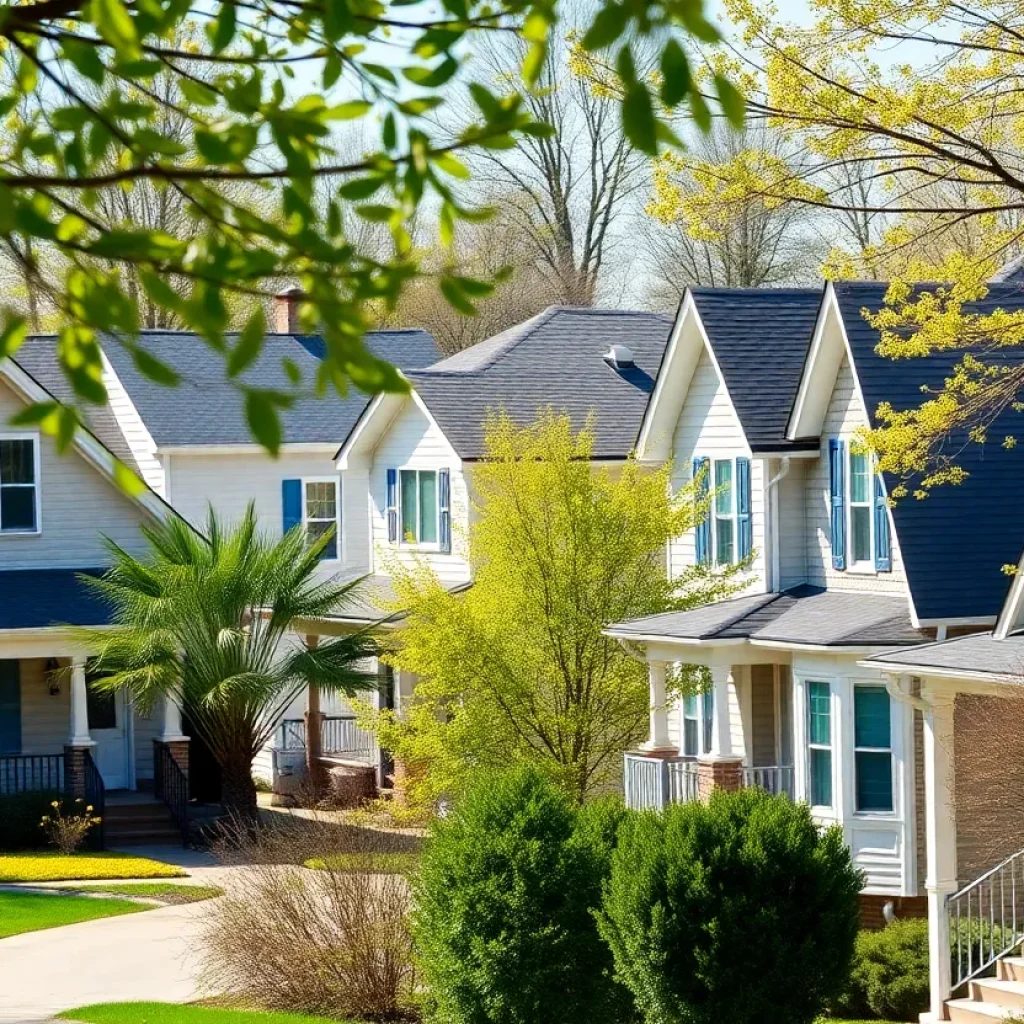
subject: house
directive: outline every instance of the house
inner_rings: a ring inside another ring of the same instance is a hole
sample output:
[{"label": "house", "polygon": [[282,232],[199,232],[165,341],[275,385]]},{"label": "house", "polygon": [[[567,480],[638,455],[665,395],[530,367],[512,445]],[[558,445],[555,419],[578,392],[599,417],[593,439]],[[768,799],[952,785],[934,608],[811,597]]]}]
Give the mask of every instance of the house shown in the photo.
[{"label": "house", "polygon": [[[631,806],[651,807],[699,798],[711,789],[758,785],[808,802],[817,822],[841,827],[864,881],[862,916],[880,924],[884,912],[930,919],[933,1019],[983,1020],[986,1008],[945,1001],[1007,947],[991,942],[980,958],[967,929],[1002,927],[997,936],[1021,938],[1013,917],[1024,830],[1011,779],[1024,754],[1024,726],[1007,696],[1019,687],[1022,582],[1010,583],[1002,567],[1019,562],[1024,531],[1024,507],[1018,498],[1024,456],[997,443],[964,447],[960,458],[970,475],[961,486],[938,488],[926,499],[887,500],[892,481],[879,476],[855,440],[884,400],[901,409],[920,403],[922,384],[941,384],[955,356],[893,362],[875,353],[878,337],[861,312],[884,304],[884,284],[836,282],[819,291],[809,326],[796,294],[690,292],[682,304],[639,435],[637,458],[653,463],[672,456],[685,480],[701,473],[715,491],[706,520],[678,544],[680,563],[729,561],[755,549],[753,576],[744,594],[711,606],[615,624],[607,631],[648,663],[652,712],[649,739],[625,757],[626,797]],[[665,688],[676,664],[700,665],[706,672],[706,691],[677,699]],[[1024,293],[1013,283],[993,285],[983,307],[1023,308]],[[948,952],[951,931],[962,947],[951,977]],[[993,438],[1012,432],[1008,413],[989,429]]]}]

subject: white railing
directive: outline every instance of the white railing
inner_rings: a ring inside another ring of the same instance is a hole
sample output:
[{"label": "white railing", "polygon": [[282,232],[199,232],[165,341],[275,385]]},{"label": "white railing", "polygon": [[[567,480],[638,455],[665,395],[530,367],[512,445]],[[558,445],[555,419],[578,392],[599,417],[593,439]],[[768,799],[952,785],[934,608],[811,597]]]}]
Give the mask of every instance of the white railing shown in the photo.
[{"label": "white railing", "polygon": [[946,909],[950,937],[952,961],[951,981],[953,991],[980,974],[1024,941],[1024,849],[1012,855],[973,882],[947,898]]},{"label": "white railing", "polygon": [[742,774],[742,786],[747,787],[759,787],[774,795],[786,795],[793,798],[793,769],[789,766],[764,766],[762,767],[744,767]]},{"label": "white railing", "polygon": [[669,801],[673,803],[685,803],[699,800],[699,780],[696,763],[691,762],[679,761],[668,763]]},{"label": "white railing", "polygon": [[[358,727],[354,716],[325,716],[321,723],[321,749],[324,757],[334,756],[363,761],[372,761],[376,749],[375,738],[372,733]],[[303,719],[286,719],[281,721],[275,736],[274,747],[279,750],[305,750],[305,724]]]},{"label": "white railing", "polygon": [[641,754],[627,753],[624,756],[624,793],[627,807],[638,810],[660,810],[665,806],[668,793],[668,763],[661,758],[647,757]]}]

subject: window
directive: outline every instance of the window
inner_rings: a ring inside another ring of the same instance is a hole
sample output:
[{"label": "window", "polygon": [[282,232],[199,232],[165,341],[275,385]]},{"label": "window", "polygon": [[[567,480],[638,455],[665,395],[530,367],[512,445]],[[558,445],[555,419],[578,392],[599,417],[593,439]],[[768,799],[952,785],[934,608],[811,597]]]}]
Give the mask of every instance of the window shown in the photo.
[{"label": "window", "polygon": [[695,757],[698,753],[699,719],[699,702],[696,694],[692,694],[685,697],[683,703],[683,755]]},{"label": "window", "polygon": [[322,552],[322,560],[336,560],[339,556],[340,519],[339,480],[333,477],[329,478],[303,480],[303,525],[309,541],[315,541],[333,529],[333,536]]},{"label": "window", "polygon": [[703,750],[705,754],[710,754],[712,747],[713,717],[714,705],[714,692],[709,686],[703,693],[701,698],[702,708],[703,730]]},{"label": "window", "polygon": [[36,439],[26,437],[0,437],[0,533],[33,533],[38,531],[38,492]]},{"label": "window", "polygon": [[714,522],[715,556],[716,564],[725,565],[735,561],[735,538],[736,532],[735,499],[733,484],[733,460],[714,460]]},{"label": "window", "polygon": [[854,739],[856,810],[863,812],[891,812],[893,808],[893,776],[891,743],[890,698],[884,686],[857,685],[854,689]]},{"label": "window", "polygon": [[401,541],[426,546],[437,545],[439,512],[438,503],[438,475],[436,471],[401,469],[400,474],[400,507]]},{"label": "window", "polygon": [[849,475],[850,485],[849,516],[851,545],[850,550],[852,565],[860,564],[874,566],[872,529],[873,507],[871,457],[868,453],[851,451],[849,457]]},{"label": "window", "polygon": [[810,800],[811,806],[832,807],[831,699],[830,685],[823,682],[810,682],[807,687],[808,699],[808,731]]}]

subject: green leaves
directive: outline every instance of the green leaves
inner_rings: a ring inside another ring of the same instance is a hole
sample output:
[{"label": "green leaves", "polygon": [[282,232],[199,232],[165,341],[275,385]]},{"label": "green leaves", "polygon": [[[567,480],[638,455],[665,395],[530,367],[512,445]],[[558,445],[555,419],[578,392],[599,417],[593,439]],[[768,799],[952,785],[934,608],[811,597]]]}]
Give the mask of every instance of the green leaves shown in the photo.
[{"label": "green leaves", "polygon": [[645,153],[656,155],[658,150],[657,125],[650,94],[644,82],[634,82],[628,89],[622,103],[622,121],[625,134],[633,146]]},{"label": "green leaves", "polygon": [[661,100],[668,107],[673,108],[685,98],[691,87],[691,78],[688,59],[678,41],[673,38],[667,42],[662,52],[660,64],[662,77]]},{"label": "green leaves", "polygon": [[714,80],[719,102],[730,124],[737,129],[742,127],[745,119],[745,102],[742,96],[736,88],[726,77],[720,74],[716,74]]},{"label": "green leaves", "polygon": [[139,42],[134,23],[122,0],[89,0],[88,10],[92,21],[100,35],[119,52],[131,56],[137,53]]},{"label": "green leaves", "polygon": [[247,423],[255,439],[272,455],[277,456],[282,440],[282,432],[278,409],[283,403],[269,392],[249,388],[245,393],[245,413]]}]

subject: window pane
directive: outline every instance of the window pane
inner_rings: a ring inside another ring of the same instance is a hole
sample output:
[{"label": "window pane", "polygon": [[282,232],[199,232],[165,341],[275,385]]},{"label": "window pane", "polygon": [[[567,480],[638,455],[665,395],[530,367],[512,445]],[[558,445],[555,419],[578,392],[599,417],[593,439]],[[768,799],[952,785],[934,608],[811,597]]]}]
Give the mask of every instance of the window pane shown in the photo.
[{"label": "window pane", "polygon": [[830,745],[831,741],[830,730],[830,691],[829,684],[820,682],[810,682],[808,686],[809,716],[809,742],[816,744]]},{"label": "window pane", "polygon": [[14,440],[0,440],[0,483],[34,483],[34,465],[33,446],[34,442],[30,439]]},{"label": "window pane", "polygon": [[696,756],[698,753],[697,742],[698,744],[698,723],[696,719],[686,719],[684,722],[684,734],[683,753],[687,756]]},{"label": "window pane", "polygon": [[311,482],[306,484],[306,513],[307,519],[335,519],[337,514],[336,489],[334,482]]},{"label": "window pane", "polygon": [[731,564],[734,560],[734,519],[715,519],[716,543],[716,560],[719,565]]},{"label": "window pane", "polygon": [[872,561],[871,547],[871,509],[865,505],[851,508],[852,556],[854,562]]},{"label": "window pane", "polygon": [[712,690],[709,689],[704,692],[702,705],[703,721],[703,747],[704,753],[710,753],[712,745],[712,736],[714,695]]},{"label": "window pane", "polygon": [[868,468],[869,458],[867,453],[850,453],[850,469],[851,479],[850,483],[851,493],[851,501],[855,503],[869,503],[869,479]]},{"label": "window pane", "polygon": [[854,692],[855,747],[870,747],[889,748],[891,743],[890,722],[890,697],[883,686],[856,686]]},{"label": "window pane", "polygon": [[9,487],[0,487],[0,531],[36,530],[35,498],[35,488],[30,486],[11,486]]},{"label": "window pane", "polygon": [[307,523],[307,537],[311,542],[334,530],[333,535],[323,551],[321,557],[323,559],[337,559],[337,544],[338,540],[334,522],[328,521],[315,521]]},{"label": "window pane", "polygon": [[716,513],[727,516],[732,514],[732,472],[733,466],[730,460],[714,462],[715,478],[715,505]]},{"label": "window pane", "polygon": [[813,749],[810,752],[810,792],[812,805],[830,807],[832,803],[832,759],[831,750]]},{"label": "window pane", "polygon": [[417,521],[418,517],[417,498],[417,486],[416,471],[408,470],[402,470],[400,474],[401,480],[401,520],[402,540],[417,540]]},{"label": "window pane", "polygon": [[892,757],[890,753],[872,752],[856,752],[855,757],[856,787],[856,803],[858,811],[893,811],[892,778]]},{"label": "window pane", "polygon": [[99,691],[89,685],[86,690],[87,698],[87,717],[89,729],[110,729],[117,728],[116,702],[114,693],[107,691]]},{"label": "window pane", "polygon": [[420,471],[419,476],[420,508],[420,523],[419,540],[423,543],[437,543],[437,487],[436,475],[434,471],[426,472]]},{"label": "window pane", "polygon": [[696,694],[692,694],[685,697],[683,702],[684,716],[690,718],[697,719],[699,714],[698,707],[698,699]]}]

